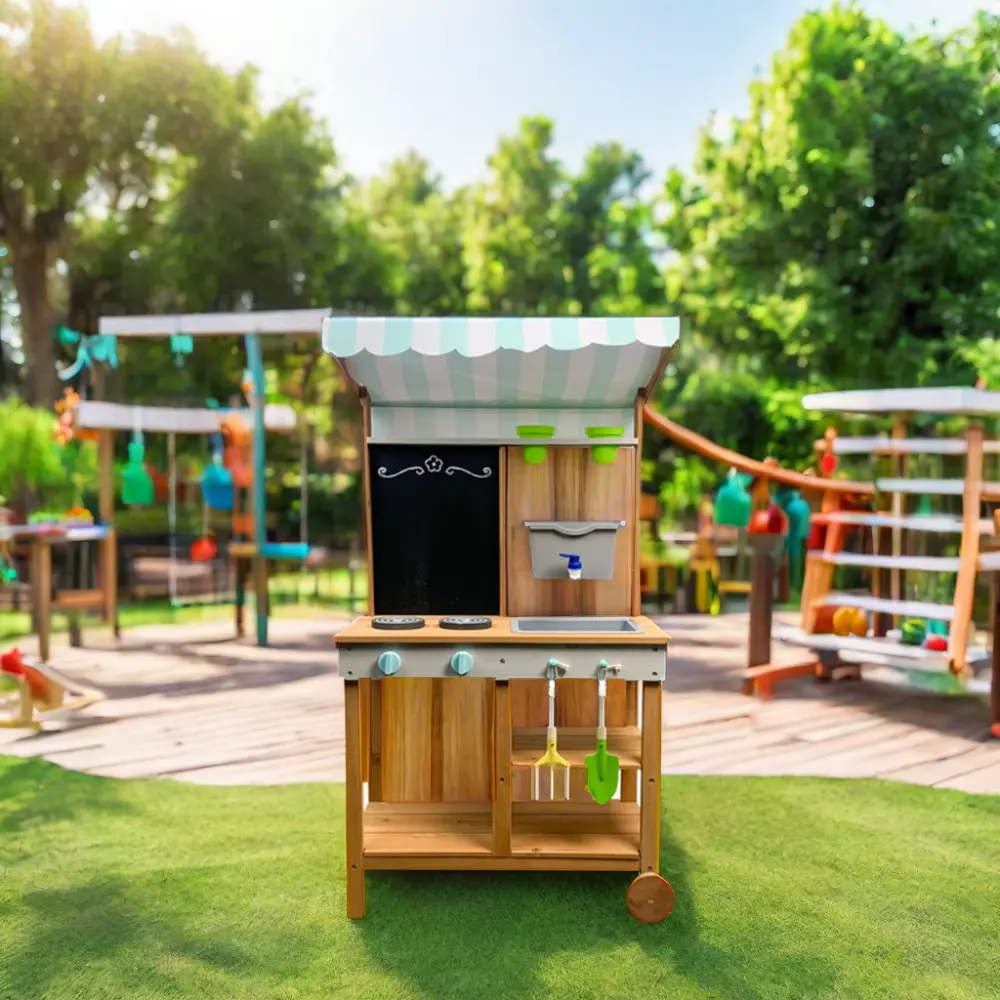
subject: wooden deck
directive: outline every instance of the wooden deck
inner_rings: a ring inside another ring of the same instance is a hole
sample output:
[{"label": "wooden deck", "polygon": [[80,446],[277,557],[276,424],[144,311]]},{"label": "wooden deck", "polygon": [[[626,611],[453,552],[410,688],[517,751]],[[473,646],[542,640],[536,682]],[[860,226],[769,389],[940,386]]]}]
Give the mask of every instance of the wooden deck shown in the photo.
[{"label": "wooden deck", "polygon": [[[329,637],[346,621],[278,619],[272,622],[273,648],[260,650],[250,642],[212,642],[227,637],[229,624],[133,629],[117,649],[99,647],[100,633],[87,649],[54,648],[53,661],[60,669],[106,691],[108,700],[65,722],[49,721],[48,731],[38,736],[0,731],[0,753],[42,757],[69,768],[116,777],[166,777],[205,784],[265,784],[343,780],[342,684],[331,672],[336,657]],[[672,637],[664,710],[663,771],[672,774],[787,775],[884,778],[983,793],[1000,793],[1000,741],[989,739],[987,710],[982,700],[934,696],[870,682],[818,685],[808,679],[780,685],[773,702],[763,703],[737,693],[746,644],[747,617],[736,614],[716,618],[685,616],[661,620]],[[795,660],[797,651],[775,648],[775,660]]]}]

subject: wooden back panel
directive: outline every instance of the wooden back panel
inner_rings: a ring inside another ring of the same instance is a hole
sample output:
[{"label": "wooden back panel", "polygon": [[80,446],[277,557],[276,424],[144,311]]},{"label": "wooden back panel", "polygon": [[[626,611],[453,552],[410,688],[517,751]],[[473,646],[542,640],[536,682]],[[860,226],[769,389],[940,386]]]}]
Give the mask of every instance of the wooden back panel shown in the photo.
[{"label": "wooden back panel", "polygon": [[[635,552],[636,458],[634,448],[619,448],[614,465],[596,464],[589,448],[549,447],[544,464],[527,465],[520,448],[509,447],[506,465],[506,604],[509,617],[533,615],[630,615]],[[524,520],[625,520],[627,526],[617,533],[613,578],[606,581],[536,580],[532,574],[529,532],[523,525]],[[556,726],[597,726],[596,681],[567,679],[557,682]],[[512,727],[546,727],[548,720],[547,686],[544,681],[512,681],[510,686]],[[626,725],[625,682],[609,681],[606,711],[607,726]],[[530,771],[520,768],[514,777],[512,797],[515,802],[530,799]],[[583,769],[576,768],[571,774],[571,798],[588,800]],[[541,794],[547,795],[543,774]]]}]

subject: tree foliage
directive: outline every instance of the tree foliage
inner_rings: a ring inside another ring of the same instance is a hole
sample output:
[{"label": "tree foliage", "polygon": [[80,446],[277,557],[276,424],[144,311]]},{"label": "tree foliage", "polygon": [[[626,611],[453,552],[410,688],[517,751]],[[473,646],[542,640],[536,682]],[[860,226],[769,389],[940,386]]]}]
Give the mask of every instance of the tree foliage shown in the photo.
[{"label": "tree foliage", "polygon": [[[610,140],[592,147],[577,167],[556,158],[554,122],[527,116],[499,140],[475,183],[450,191],[420,152],[407,150],[376,177],[360,182],[343,172],[335,143],[303,97],[264,108],[252,67],[228,74],[211,64],[185,34],[94,42],[83,11],[47,0],[0,0],[0,251],[0,304],[22,334],[23,365],[12,343],[0,352],[3,384],[22,383],[26,396],[48,405],[55,388],[54,320],[93,333],[100,315],[328,306],[360,313],[418,315],[613,315],[679,313],[687,317],[685,336],[656,399],[676,419],[738,451],[806,466],[818,425],[798,404],[804,390],[883,384],[971,383],[979,373],[1000,388],[1000,75],[1000,17],[981,14],[967,30],[946,36],[902,34],[851,5],[808,14],[793,27],[767,76],[752,83],[746,116],[706,127],[692,169],[674,169],[659,186],[639,153]],[[222,400],[238,389],[244,359],[238,343],[199,340],[191,363],[175,368],[167,343],[123,343],[121,370],[100,375],[102,394],[142,402]],[[356,412],[335,366],[309,338],[268,346],[269,392],[306,412],[317,431],[317,457],[333,457],[350,474],[358,468]],[[670,503],[679,510],[723,470],[708,470],[648,436],[659,479],[677,473]]]},{"label": "tree foliage", "polygon": [[857,8],[836,5],[829,12],[808,14],[793,29],[768,78],[753,84],[749,116],[734,120],[727,136],[705,132],[693,175],[672,172],[665,187],[670,214],[664,233],[677,255],[670,286],[708,343],[731,356],[756,355],[761,365],[784,380],[841,386],[908,383],[960,374],[968,377],[957,348],[971,340],[995,336],[1000,325],[1000,281],[995,264],[1000,246],[1000,20],[982,13],[972,30],[947,37],[904,37]]}]

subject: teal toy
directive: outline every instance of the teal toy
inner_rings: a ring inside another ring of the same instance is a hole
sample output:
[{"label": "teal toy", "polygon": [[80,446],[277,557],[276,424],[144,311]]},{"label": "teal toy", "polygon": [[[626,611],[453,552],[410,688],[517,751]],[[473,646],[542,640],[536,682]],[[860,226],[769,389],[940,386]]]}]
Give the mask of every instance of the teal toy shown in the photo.
[{"label": "teal toy", "polygon": [[744,528],[749,525],[752,506],[751,498],[742,475],[731,469],[728,478],[716,495],[714,510],[714,519],[716,524]]},{"label": "teal toy", "polygon": [[152,504],[154,497],[154,490],[152,480],[145,468],[144,459],[144,444],[139,433],[128,445],[129,460],[123,471],[122,478],[122,502],[130,506],[147,506]]},{"label": "teal toy", "polygon": [[782,492],[778,499],[779,504],[788,519],[788,531],[785,544],[789,560],[789,582],[792,587],[800,590],[804,576],[804,548],[809,534],[811,518],[811,508],[797,490],[791,489]]}]

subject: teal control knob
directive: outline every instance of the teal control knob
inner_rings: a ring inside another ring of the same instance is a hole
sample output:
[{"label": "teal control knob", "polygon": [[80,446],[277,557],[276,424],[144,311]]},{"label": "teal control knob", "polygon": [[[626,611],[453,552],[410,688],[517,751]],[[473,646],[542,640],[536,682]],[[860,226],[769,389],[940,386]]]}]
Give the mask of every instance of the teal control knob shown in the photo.
[{"label": "teal control knob", "polygon": [[377,665],[384,675],[388,676],[397,672],[401,666],[401,659],[400,654],[394,651],[385,651],[380,654],[377,661]]},{"label": "teal control knob", "polygon": [[458,674],[462,676],[467,675],[471,671],[473,664],[473,657],[471,653],[464,651],[460,651],[453,654],[451,658],[450,664],[453,670]]}]

